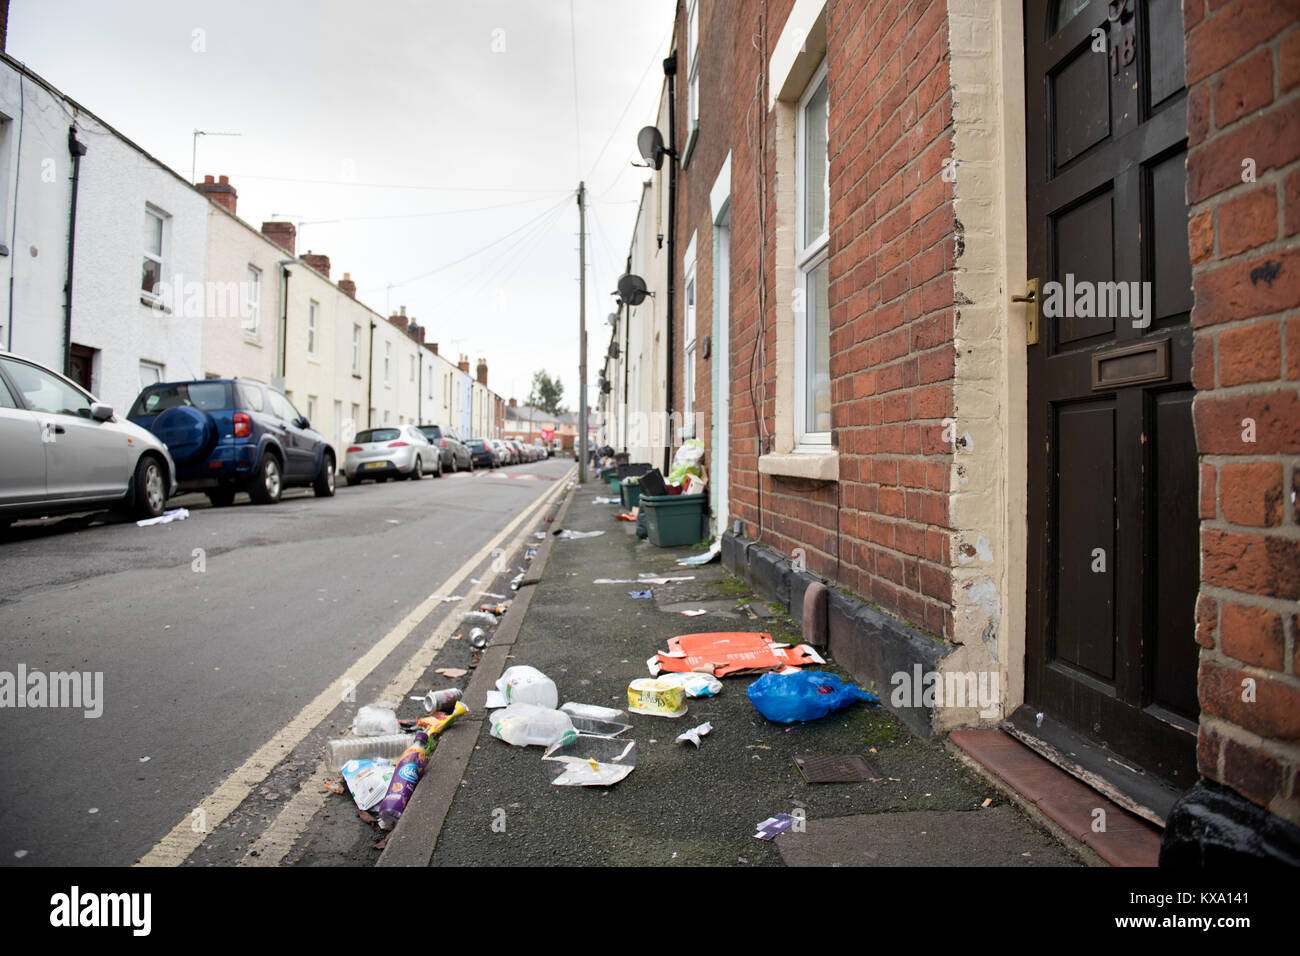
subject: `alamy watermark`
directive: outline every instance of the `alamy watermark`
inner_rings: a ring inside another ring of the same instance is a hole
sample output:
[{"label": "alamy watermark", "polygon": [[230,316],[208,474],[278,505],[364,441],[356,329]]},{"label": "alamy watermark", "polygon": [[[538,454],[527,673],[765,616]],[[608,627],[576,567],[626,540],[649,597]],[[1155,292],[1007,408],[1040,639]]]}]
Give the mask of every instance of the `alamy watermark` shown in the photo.
[{"label": "alamy watermark", "polygon": [[1134,328],[1148,328],[1151,321],[1152,299],[1152,283],[1148,281],[1136,282],[1106,282],[1076,281],[1072,273],[1066,273],[1065,282],[1049,281],[1043,285],[1042,314],[1048,318],[1110,318],[1131,320]]},{"label": "alamy watermark", "polygon": [[83,709],[85,719],[98,719],[103,713],[103,672],[55,672],[29,671],[25,664],[19,664],[15,672],[0,671],[0,708],[33,709],[71,708]]},{"label": "alamy watermark", "polygon": [[995,671],[966,672],[954,671],[943,672],[924,671],[920,664],[916,664],[910,673],[906,671],[895,672],[891,677],[891,705],[896,708],[926,707],[931,708],[951,707],[956,708],[978,707],[980,717],[991,718],[999,716],[1001,711],[999,674]]}]

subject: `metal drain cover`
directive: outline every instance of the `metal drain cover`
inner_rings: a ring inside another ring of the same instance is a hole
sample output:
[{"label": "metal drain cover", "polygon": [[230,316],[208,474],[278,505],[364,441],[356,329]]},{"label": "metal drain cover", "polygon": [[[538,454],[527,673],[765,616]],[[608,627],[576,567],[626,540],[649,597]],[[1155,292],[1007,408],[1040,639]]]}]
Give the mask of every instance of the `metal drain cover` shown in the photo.
[{"label": "metal drain cover", "polygon": [[807,756],[795,756],[795,762],[806,783],[865,782],[874,782],[883,779],[862,756],[857,755]]}]

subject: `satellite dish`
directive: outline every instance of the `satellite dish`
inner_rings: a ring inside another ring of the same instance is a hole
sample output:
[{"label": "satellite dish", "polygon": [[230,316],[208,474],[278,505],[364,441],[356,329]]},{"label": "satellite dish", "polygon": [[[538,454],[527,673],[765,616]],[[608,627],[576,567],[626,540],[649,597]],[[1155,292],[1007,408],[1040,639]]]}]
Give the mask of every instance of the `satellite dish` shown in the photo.
[{"label": "satellite dish", "polygon": [[617,285],[620,297],[628,304],[632,306],[640,305],[649,293],[644,278],[634,274],[625,274],[619,278]]},{"label": "satellite dish", "polygon": [[639,131],[637,138],[638,149],[646,163],[651,165],[657,170],[662,167],[663,156],[665,152],[662,134],[655,126],[646,126]]}]

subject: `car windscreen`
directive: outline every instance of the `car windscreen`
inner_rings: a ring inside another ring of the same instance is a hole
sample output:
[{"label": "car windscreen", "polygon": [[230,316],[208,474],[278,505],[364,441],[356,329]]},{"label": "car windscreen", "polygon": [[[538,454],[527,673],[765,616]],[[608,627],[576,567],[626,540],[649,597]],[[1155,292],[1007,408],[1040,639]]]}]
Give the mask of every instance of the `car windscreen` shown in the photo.
[{"label": "car windscreen", "polygon": [[478,449],[486,447],[483,439],[470,439],[465,443],[469,446]]},{"label": "car windscreen", "polygon": [[218,411],[231,409],[228,382],[196,382],[186,384],[162,385],[149,388],[140,394],[127,417],[158,414],[170,408],[181,406],[190,406],[205,411]]},{"label": "car windscreen", "polygon": [[376,429],[362,430],[355,435],[355,443],[360,444],[398,440],[400,436],[400,430],[393,428],[382,428]]},{"label": "car windscreen", "polygon": [[419,431],[431,442],[439,440],[442,436],[441,431],[439,426],[434,425],[432,426],[419,426],[417,430]]}]

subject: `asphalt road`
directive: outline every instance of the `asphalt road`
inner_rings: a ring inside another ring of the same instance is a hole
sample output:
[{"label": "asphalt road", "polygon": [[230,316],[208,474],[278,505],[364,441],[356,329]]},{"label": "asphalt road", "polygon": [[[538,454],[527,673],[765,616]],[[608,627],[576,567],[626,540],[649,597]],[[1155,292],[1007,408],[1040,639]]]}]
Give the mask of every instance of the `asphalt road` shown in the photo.
[{"label": "asphalt road", "polygon": [[[191,508],[190,519],[141,529],[133,523],[91,523],[86,517],[17,525],[0,543],[0,682],[19,671],[102,673],[102,715],[90,718],[83,709],[15,707],[0,694],[0,755],[6,785],[0,799],[0,863],[7,865],[129,865],[143,856],[227,777],[480,549],[569,470],[572,461],[555,459],[496,471],[338,489],[335,498],[317,499],[308,491],[290,491],[277,506],[253,506],[241,495],[232,508],[212,509],[202,496],[186,496],[168,504]],[[359,703],[376,697],[450,606],[440,604],[355,690]]]}]

